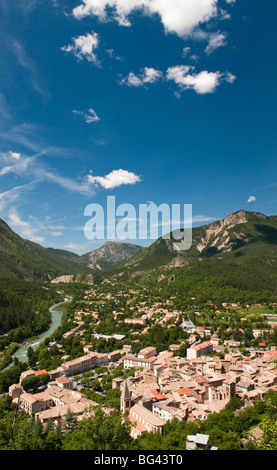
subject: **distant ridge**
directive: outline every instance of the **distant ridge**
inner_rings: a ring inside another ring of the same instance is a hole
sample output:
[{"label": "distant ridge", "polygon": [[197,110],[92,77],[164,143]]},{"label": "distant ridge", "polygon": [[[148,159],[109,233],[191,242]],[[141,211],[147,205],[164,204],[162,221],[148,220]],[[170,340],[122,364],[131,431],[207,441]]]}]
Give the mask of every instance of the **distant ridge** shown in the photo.
[{"label": "distant ridge", "polygon": [[45,248],[36,243],[22,238],[11,229],[4,221],[0,219],[0,277],[11,277],[29,280],[38,279],[49,280],[61,274],[71,274],[77,272],[90,271],[85,262],[80,256],[65,250],[56,250],[52,248]]},{"label": "distant ridge", "polygon": [[107,241],[103,246],[88,253],[81,256],[85,260],[87,261],[88,267],[94,270],[105,271],[117,265],[117,264],[130,259],[130,258],[143,251],[144,248],[138,245],[131,244],[127,243],[115,242]]},{"label": "distant ridge", "polygon": [[79,273],[92,273],[102,271],[114,266],[118,263],[128,259],[135,254],[141,251],[143,248],[138,246],[129,244],[112,242],[107,242],[103,247],[81,256],[66,250],[50,248],[46,248],[34,242],[24,239],[17,234],[9,227],[7,223],[0,219],[0,277],[6,277],[19,278],[27,280],[41,279],[42,280],[50,280],[63,275],[71,275]]},{"label": "distant ridge", "polygon": [[244,277],[239,281],[250,285],[272,290],[277,282],[277,216],[267,216],[261,213],[239,210],[220,220],[192,229],[192,247],[185,251],[176,251],[172,234],[168,239],[160,238],[146,248],[128,243],[107,242],[99,248],[81,256],[65,250],[50,248],[45,248],[35,243],[24,239],[11,230],[7,224],[0,219],[0,277],[15,277],[30,280],[38,279],[51,280],[60,276],[90,273],[103,273],[110,276],[120,274],[125,276],[146,276],[150,279],[155,279],[177,269],[177,274],[188,273],[197,275],[201,272],[203,276],[221,276],[224,281],[231,274],[234,278],[239,274]]}]

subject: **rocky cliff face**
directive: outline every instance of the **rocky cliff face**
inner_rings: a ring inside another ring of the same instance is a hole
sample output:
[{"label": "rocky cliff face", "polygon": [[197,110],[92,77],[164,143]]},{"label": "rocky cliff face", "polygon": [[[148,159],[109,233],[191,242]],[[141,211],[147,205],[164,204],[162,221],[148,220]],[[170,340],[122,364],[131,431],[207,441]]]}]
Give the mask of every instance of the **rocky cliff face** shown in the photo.
[{"label": "rocky cliff face", "polygon": [[[249,220],[246,211],[240,211],[239,212],[232,214],[221,220],[217,222],[211,223],[204,231],[204,235],[200,239],[195,241],[195,246],[199,252],[201,252],[208,247],[216,247],[218,251],[224,250],[229,251],[232,249],[233,244],[231,241],[230,233],[230,229],[236,226],[241,224],[245,224]],[[247,236],[242,232],[236,234],[238,239],[247,241]]]},{"label": "rocky cliff face", "polygon": [[187,250],[175,250],[174,234],[168,239],[164,239],[160,238],[141,253],[125,263],[125,269],[132,271],[141,272],[145,270],[152,270],[159,267],[163,267],[171,268],[178,267],[182,268],[193,263],[195,261],[215,257],[241,257],[247,255],[256,256],[257,252],[262,253],[269,252],[277,247],[277,216],[269,216],[256,212],[249,212],[241,210],[229,215],[225,218],[200,227],[193,227],[192,232],[192,246]]},{"label": "rocky cliff face", "polygon": [[88,260],[88,265],[91,269],[104,270],[117,264],[125,261],[129,259],[133,256],[139,253],[143,250],[143,247],[126,243],[112,242],[106,242],[103,246],[83,256]]},{"label": "rocky cliff face", "polygon": [[217,252],[224,251],[222,252],[230,251],[239,246],[247,244],[250,240],[250,239],[246,232],[248,227],[245,225],[248,223],[253,224],[254,222],[258,223],[262,223],[269,218],[262,213],[252,213],[241,210],[232,214],[221,220],[202,227],[202,231],[201,235],[196,233],[194,240],[194,247],[201,253],[205,250],[214,248]]}]

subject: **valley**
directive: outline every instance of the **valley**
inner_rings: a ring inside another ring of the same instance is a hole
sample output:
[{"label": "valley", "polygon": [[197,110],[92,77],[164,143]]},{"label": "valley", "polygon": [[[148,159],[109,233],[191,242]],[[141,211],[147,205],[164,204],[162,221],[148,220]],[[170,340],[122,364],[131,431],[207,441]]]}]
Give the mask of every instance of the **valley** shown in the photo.
[{"label": "valley", "polygon": [[[268,399],[277,400],[277,337],[276,242],[277,218],[239,211],[218,222],[193,229],[193,244],[190,250],[181,252],[174,250],[173,241],[160,239],[144,249],[108,242],[100,249],[85,256],[86,268],[81,270],[79,257],[51,249],[53,265],[45,264],[42,257],[40,276],[31,276],[29,268],[19,274],[14,270],[10,277],[3,271],[0,280],[2,309],[0,346],[1,356],[0,393],[11,397],[11,402],[42,424],[42,436],[50,421],[63,428],[66,421],[58,413],[69,413],[77,420],[74,429],[87,419],[97,420],[102,412],[102,422],[127,412],[129,429],[125,437],[129,448],[147,449],[154,432],[158,450],[164,448],[173,432],[172,423],[179,427],[184,447],[189,446],[186,435],[196,433],[208,435],[210,445],[220,449],[244,449],[263,444],[253,443],[250,436],[255,424],[262,433],[268,410]],[[35,348],[28,346],[26,359],[22,362],[15,352],[23,342],[50,327],[49,306],[71,298],[63,312],[60,324]],[[216,419],[219,429],[221,416],[228,412],[231,426],[237,421],[234,412],[241,414],[253,412],[253,419],[241,430],[219,439],[208,424]],[[11,243],[19,243],[25,260],[25,248],[30,246],[15,235],[5,226],[0,235],[6,239],[2,249],[8,246],[7,233]],[[36,248],[32,253],[35,262],[45,249]],[[65,264],[64,270],[56,269],[63,259]],[[76,407],[69,405],[71,393]],[[59,445],[67,446],[63,437]],[[70,271],[69,258],[74,270]],[[59,401],[54,397],[59,392]],[[27,305],[28,315],[24,314]]]}]

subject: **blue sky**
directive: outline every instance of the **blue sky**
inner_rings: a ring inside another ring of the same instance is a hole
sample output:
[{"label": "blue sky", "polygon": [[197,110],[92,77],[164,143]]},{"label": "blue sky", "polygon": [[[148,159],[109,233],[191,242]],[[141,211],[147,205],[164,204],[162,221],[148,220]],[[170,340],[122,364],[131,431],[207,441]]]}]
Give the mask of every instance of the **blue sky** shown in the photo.
[{"label": "blue sky", "polygon": [[[22,236],[46,246],[68,249],[81,254],[89,251],[104,243],[98,240],[90,241],[84,236],[85,207],[93,202],[106,207],[107,196],[115,196],[117,205],[128,203],[137,208],[148,201],[158,204],[192,204],[193,225],[202,225],[224,217],[240,209],[263,212],[268,215],[277,214],[276,143],[276,33],[275,22],[277,6],[272,0],[262,4],[257,0],[88,0],[2,0],[0,10],[0,217]],[[150,244],[152,240],[143,241],[137,240],[137,244]]]}]

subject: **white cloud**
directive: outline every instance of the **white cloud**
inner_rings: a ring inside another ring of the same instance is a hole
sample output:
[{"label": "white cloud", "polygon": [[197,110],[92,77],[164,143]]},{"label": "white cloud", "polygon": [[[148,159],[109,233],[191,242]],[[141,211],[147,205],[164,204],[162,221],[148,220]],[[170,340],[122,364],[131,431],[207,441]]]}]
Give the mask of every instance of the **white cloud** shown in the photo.
[{"label": "white cloud", "polygon": [[142,79],[144,83],[154,83],[159,80],[162,76],[162,72],[159,71],[153,68],[145,67]]},{"label": "white cloud", "polygon": [[128,76],[123,78],[118,82],[121,84],[125,84],[130,87],[139,87],[154,83],[165,78],[168,81],[173,81],[179,88],[179,92],[190,89],[193,89],[196,93],[200,94],[213,93],[222,82],[233,83],[236,78],[234,75],[229,72],[224,73],[218,72],[209,72],[205,70],[198,73],[195,72],[195,66],[185,65],[169,67],[164,75],[162,72],[153,68],[145,67],[137,76],[131,71]]},{"label": "white cloud", "polygon": [[95,50],[99,47],[99,37],[97,32],[93,32],[82,36],[77,37],[72,39],[73,44],[68,45],[61,48],[63,51],[72,53],[79,61],[84,59],[90,62],[94,62],[97,66],[99,63]]},{"label": "white cloud", "polygon": [[186,57],[189,53],[191,51],[191,47],[187,46],[185,48],[184,46],[182,53],[182,57]]},{"label": "white cloud", "polygon": [[247,199],[247,203],[250,203],[256,201],[256,197],[254,196],[249,196],[248,201]]},{"label": "white cloud", "polygon": [[110,58],[115,60],[120,61],[124,60],[123,57],[119,56],[116,55],[114,49],[112,48],[113,49],[108,49],[106,50],[107,54],[111,57]]},{"label": "white cloud", "polygon": [[9,163],[13,161],[20,160],[21,156],[21,154],[17,152],[9,151],[7,152],[1,152],[0,155],[0,162],[4,162]]},{"label": "white cloud", "polygon": [[86,113],[81,111],[76,110],[72,110],[73,113],[81,116],[84,117],[85,121],[89,124],[100,120],[99,116],[98,116],[94,110],[95,109],[90,108]]},{"label": "white cloud", "polygon": [[225,80],[226,82],[232,84],[236,79],[236,75],[235,77],[232,73],[228,72],[225,75]]},{"label": "white cloud", "polygon": [[5,153],[0,153],[0,166],[2,167],[0,171],[0,176],[10,173],[14,173],[18,175],[24,174],[26,171],[32,159],[27,157],[22,159],[20,153],[10,151]]},{"label": "white cloud", "polygon": [[210,35],[209,42],[205,50],[207,54],[211,54],[213,52],[218,48],[226,45],[226,35],[225,33],[221,33],[217,32],[219,33],[214,33]]},{"label": "white cloud", "polygon": [[120,169],[118,170],[114,170],[110,173],[104,177],[98,176],[94,176],[91,174],[87,176],[88,182],[94,184],[99,184],[106,189],[111,189],[123,185],[130,184],[134,184],[142,180],[135,173]]},{"label": "white cloud", "polygon": [[9,156],[14,159],[17,160],[19,160],[21,158],[21,154],[16,152],[9,151]]},{"label": "white cloud", "polygon": [[136,75],[132,72],[130,72],[128,76],[122,79],[119,83],[122,84],[126,84],[127,86],[134,87],[138,87],[143,86],[146,84],[152,84],[156,82],[162,78],[164,74],[160,71],[150,67],[145,67],[141,72],[139,75]]},{"label": "white cloud", "polygon": [[188,89],[193,89],[196,93],[201,94],[213,93],[215,91],[222,81],[228,81],[226,82],[231,83],[235,80],[235,76],[229,73],[209,72],[205,70],[198,73],[194,73],[194,67],[192,66],[181,65],[168,68],[166,76],[167,80],[171,80],[175,82],[178,86],[181,92]]},{"label": "white cloud", "polygon": [[120,25],[130,26],[130,15],[138,9],[148,16],[159,14],[162,22],[166,31],[175,33],[182,37],[189,34],[192,30],[200,24],[205,23],[218,16],[219,12],[217,5],[219,0],[126,0],[82,0],[82,3],[73,9],[73,14],[78,20],[90,15],[96,15],[102,21],[108,21],[111,17],[117,21]]},{"label": "white cloud", "polygon": [[[189,36],[192,40],[199,41],[208,43],[205,49],[206,54],[209,55],[213,52],[220,47],[227,45],[227,34],[224,32],[214,31],[209,27],[205,29],[200,27],[196,27],[190,32]],[[230,15],[229,15],[221,10],[221,19],[226,19],[230,19]],[[184,49],[185,53],[188,48],[187,48]],[[224,12],[224,18],[222,17]]]}]

